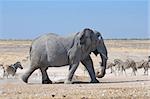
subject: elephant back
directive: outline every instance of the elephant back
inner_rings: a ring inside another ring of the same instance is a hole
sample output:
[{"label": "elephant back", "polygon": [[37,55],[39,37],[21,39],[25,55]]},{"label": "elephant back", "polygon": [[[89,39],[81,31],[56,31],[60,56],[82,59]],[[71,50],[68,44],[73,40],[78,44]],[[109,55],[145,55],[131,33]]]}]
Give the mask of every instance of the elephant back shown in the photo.
[{"label": "elephant back", "polygon": [[[34,61],[41,61],[41,63],[39,64],[41,64],[45,63],[43,64],[55,65],[55,66],[59,65],[59,66],[63,64],[68,64],[67,51],[65,46],[63,42],[65,42],[65,38],[59,36],[54,34],[48,33],[50,34],[46,34],[42,36],[41,36],[34,40],[30,49],[31,49],[30,52],[30,56],[31,60],[33,60],[37,57],[38,57],[40,58]],[[59,63],[58,61],[59,59]]]}]

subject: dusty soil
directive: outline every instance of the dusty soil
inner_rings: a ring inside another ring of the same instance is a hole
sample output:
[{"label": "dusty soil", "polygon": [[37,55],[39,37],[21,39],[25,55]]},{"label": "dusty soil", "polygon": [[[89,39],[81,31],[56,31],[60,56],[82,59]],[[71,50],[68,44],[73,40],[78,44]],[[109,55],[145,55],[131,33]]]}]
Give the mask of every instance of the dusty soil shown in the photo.
[{"label": "dusty soil", "polygon": [[[20,78],[23,73],[25,72],[29,65],[28,53],[31,42],[32,41],[9,41],[1,40],[0,43],[0,63],[9,64],[15,63],[16,61],[20,61],[24,67],[23,71],[18,69],[17,74],[15,78],[10,77],[9,79],[4,78],[0,78],[0,99],[34,99],[32,98],[39,99],[48,99],[53,98],[58,99],[62,98],[63,99],[100,99],[113,98],[117,99],[124,98],[131,99],[129,98],[142,99],[149,99],[150,97],[150,74],[147,76],[143,75],[143,69],[139,69],[136,76],[131,76],[131,72],[132,72],[129,68],[127,71],[127,75],[118,73],[119,74],[114,73],[110,74],[110,70],[108,68],[106,76],[104,78],[98,79],[101,82],[97,84],[93,84],[89,83],[90,79],[87,72],[81,64],[80,65],[76,72],[73,81],[74,79],[74,84],[67,85],[63,83],[68,71],[68,67],[53,68],[49,68],[48,71],[50,78],[55,84],[51,84],[43,85],[41,83],[41,75],[39,71],[38,70],[33,73],[29,80],[29,84],[26,84],[22,82]],[[150,54],[150,40],[106,40],[105,42],[108,50],[109,56],[109,60],[107,61],[113,61],[113,59],[118,58],[123,60],[123,61],[128,58],[131,58],[135,60],[135,61],[139,61],[143,59],[147,61],[147,58]],[[97,57],[96,58],[93,54],[91,55],[93,60],[95,69],[100,67],[99,66],[99,60],[100,62],[99,56]]]}]

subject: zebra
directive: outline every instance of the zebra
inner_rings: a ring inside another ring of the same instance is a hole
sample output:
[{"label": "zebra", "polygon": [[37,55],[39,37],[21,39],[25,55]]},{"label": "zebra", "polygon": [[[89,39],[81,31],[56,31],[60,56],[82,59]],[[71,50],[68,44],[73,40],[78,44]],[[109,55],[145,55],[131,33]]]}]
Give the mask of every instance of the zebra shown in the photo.
[{"label": "zebra", "polygon": [[114,66],[115,68],[115,64],[111,62],[108,62],[106,68],[106,69],[110,69],[111,70],[110,73],[111,73],[115,72],[113,68]]},{"label": "zebra", "polygon": [[[123,73],[124,72],[126,76],[126,69],[131,68],[132,68],[132,71],[134,72],[132,72],[135,76],[137,71],[137,70],[135,61],[131,59],[127,59],[124,63],[123,61],[119,59],[115,59],[114,61],[115,67],[119,70],[117,71],[121,71]],[[116,67],[116,65],[117,65],[117,66]]]},{"label": "zebra", "polygon": [[150,67],[150,56],[148,56],[148,60],[142,60],[138,62],[136,62],[136,65],[137,69],[143,68],[144,70],[144,75],[148,75],[148,70]]},{"label": "zebra", "polygon": [[148,75],[148,70],[150,67],[150,63],[148,59],[148,61],[144,60],[140,60],[142,61],[136,62],[136,68],[138,69],[143,68],[144,70],[144,75]]},{"label": "zebra", "polygon": [[6,73],[5,74],[8,79],[9,74],[10,75],[15,76],[16,72],[18,68],[23,69],[23,68],[20,62],[16,62],[16,63],[9,65],[6,66],[6,71],[5,69]]}]

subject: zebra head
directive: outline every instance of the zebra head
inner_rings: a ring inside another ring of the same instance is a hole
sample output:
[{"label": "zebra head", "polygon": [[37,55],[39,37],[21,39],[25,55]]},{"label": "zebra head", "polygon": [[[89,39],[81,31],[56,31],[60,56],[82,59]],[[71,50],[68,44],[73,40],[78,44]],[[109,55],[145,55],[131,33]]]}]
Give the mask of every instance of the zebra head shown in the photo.
[{"label": "zebra head", "polygon": [[17,61],[19,62],[16,62],[13,66],[17,69],[18,68],[23,69],[22,64],[21,66],[21,62]]}]

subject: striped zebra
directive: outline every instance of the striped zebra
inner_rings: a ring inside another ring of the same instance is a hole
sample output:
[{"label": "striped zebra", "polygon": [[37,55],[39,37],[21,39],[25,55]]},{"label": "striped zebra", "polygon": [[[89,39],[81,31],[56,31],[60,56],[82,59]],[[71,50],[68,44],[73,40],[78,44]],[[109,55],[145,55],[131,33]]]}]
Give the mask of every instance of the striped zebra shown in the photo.
[{"label": "striped zebra", "polygon": [[20,62],[16,62],[16,63],[9,65],[6,66],[6,71],[5,69],[6,73],[5,74],[8,79],[9,74],[10,75],[15,76],[16,72],[18,68],[23,69],[23,68]]}]

